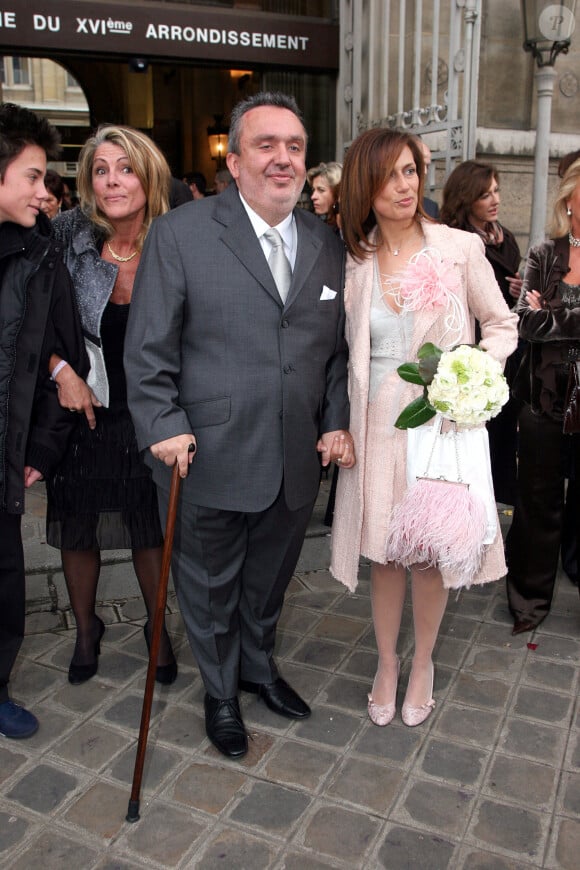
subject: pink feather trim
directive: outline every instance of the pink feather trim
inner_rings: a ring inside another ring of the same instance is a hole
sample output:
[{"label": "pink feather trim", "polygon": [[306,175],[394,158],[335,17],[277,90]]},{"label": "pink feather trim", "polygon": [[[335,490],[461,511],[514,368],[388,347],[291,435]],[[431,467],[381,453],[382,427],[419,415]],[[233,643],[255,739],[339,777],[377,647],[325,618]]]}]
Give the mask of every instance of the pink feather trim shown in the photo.
[{"label": "pink feather trim", "polygon": [[460,278],[453,262],[442,258],[440,252],[436,249],[427,247],[421,250],[410,259],[400,279],[398,293],[402,307],[408,310],[430,310],[438,306],[445,307],[450,303],[450,297],[457,296],[460,289]]},{"label": "pink feather trim", "polygon": [[452,483],[444,480],[420,478],[415,485],[410,487],[401,501],[393,510],[391,525],[387,540],[387,559],[408,567],[422,562],[438,568],[442,572],[445,588],[469,587],[481,566],[487,526],[486,510],[482,499],[470,491],[468,485]]}]

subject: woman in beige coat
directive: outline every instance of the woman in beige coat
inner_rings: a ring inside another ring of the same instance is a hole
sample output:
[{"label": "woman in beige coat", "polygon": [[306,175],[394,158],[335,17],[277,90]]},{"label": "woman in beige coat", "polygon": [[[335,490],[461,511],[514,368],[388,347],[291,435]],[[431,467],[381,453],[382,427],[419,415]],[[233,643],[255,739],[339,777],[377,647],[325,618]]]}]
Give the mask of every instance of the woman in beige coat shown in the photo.
[{"label": "woman in beige coat", "polygon": [[[423,214],[423,156],[415,140],[406,134],[379,128],[364,132],[348,149],[343,171],[341,201],[344,239],[348,253],[345,299],[350,356],[349,377],[351,407],[350,428],[357,452],[357,466],[341,471],[332,536],[332,574],[354,591],[360,554],[371,560],[371,588],[374,626],[379,656],[378,667],[368,705],[369,716],[376,725],[387,725],[394,717],[399,665],[396,649],[406,590],[406,570],[390,560],[386,545],[392,509],[402,500],[406,487],[406,433],[393,425],[401,410],[420,394],[421,388],[401,380],[396,370],[401,363],[416,360],[420,346],[429,341],[444,349],[463,343],[473,343],[475,318],[481,323],[481,346],[503,364],[517,344],[517,317],[509,311],[485,255],[481,240],[474,234],[434,224]],[[416,565],[411,570],[415,649],[402,715],[405,725],[416,725],[425,720],[434,707],[432,654],[449,595],[437,567]],[[450,308],[440,306],[410,310],[402,305],[399,279],[411,258],[422,250],[443,274],[453,274],[458,309],[450,321]],[[500,531],[488,547],[476,583],[498,579],[506,573]]]}]

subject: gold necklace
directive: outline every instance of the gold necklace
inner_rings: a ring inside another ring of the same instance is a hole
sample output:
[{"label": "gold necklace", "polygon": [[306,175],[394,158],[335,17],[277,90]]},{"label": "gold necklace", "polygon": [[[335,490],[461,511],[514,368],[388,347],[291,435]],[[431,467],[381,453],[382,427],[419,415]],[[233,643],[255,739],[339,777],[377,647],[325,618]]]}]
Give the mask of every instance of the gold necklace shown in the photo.
[{"label": "gold necklace", "polygon": [[128,262],[134,258],[138,254],[138,250],[135,250],[133,253],[126,257],[121,256],[116,253],[111,247],[108,241],[106,243],[109,252],[114,259],[119,262],[124,263]]}]

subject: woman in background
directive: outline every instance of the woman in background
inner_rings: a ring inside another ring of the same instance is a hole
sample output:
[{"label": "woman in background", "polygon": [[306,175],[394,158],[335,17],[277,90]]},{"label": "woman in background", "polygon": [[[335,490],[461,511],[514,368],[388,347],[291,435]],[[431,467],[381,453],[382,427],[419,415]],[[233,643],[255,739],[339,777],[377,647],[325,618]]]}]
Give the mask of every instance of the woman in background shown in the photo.
[{"label": "woman in background", "polygon": [[[571,464],[576,469],[580,468],[580,434],[563,435],[563,418],[570,367],[580,360],[580,160],[576,160],[565,171],[555,200],[550,239],[529,251],[518,309],[520,316],[520,334],[528,343],[513,391],[523,403],[519,418],[519,456],[516,500],[513,519],[506,541],[508,604],[514,619],[513,634],[530,631],[537,627],[550,611],[562,538],[566,478]],[[575,502],[572,507],[576,560],[580,536],[580,509],[577,485],[568,494]]]},{"label": "woman in background", "polygon": [[[493,165],[471,159],[457,166],[449,176],[444,188],[440,220],[449,226],[478,234],[485,245],[485,254],[493,269],[496,280],[509,307],[514,308],[521,292],[522,280],[518,275],[521,259],[519,247],[513,234],[498,221],[500,202],[499,174]],[[496,501],[506,504],[514,504],[516,495],[517,453],[517,419],[519,403],[511,397],[499,414],[487,423],[494,488]],[[508,383],[512,386],[521,358],[521,351],[517,348],[507,361],[505,372]],[[481,332],[476,324],[476,341]]]},{"label": "woman in background", "polygon": [[338,200],[342,169],[342,164],[334,162],[321,163],[307,171],[307,180],[312,189],[311,199],[315,213],[321,217],[338,233],[340,232],[338,218]]}]

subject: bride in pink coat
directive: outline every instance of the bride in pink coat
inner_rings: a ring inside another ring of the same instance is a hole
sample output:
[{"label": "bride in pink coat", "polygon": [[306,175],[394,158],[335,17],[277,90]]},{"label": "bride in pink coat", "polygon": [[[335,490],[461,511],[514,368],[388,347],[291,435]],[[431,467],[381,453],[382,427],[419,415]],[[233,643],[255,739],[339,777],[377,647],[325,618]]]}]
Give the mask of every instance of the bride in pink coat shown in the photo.
[{"label": "bride in pink coat", "polygon": [[[333,528],[331,572],[352,591],[356,588],[359,556],[371,559],[371,591],[374,626],[379,656],[377,670],[368,704],[369,717],[376,725],[387,725],[394,717],[400,664],[396,649],[406,591],[406,569],[388,558],[387,541],[392,511],[405,494],[407,433],[393,427],[400,411],[422,392],[420,387],[403,381],[395,369],[404,362],[416,360],[419,347],[427,341],[445,349],[464,343],[473,344],[475,318],[481,323],[481,346],[503,364],[517,344],[517,316],[509,311],[486,257],[481,239],[474,234],[433,223],[422,211],[424,175],[422,151],[411,135],[377,127],[360,135],[346,152],[341,189],[342,232],[348,253],[345,298],[349,349],[350,429],[357,453],[357,464],[340,472]],[[407,726],[418,725],[430,715],[435,703],[432,696],[434,675],[432,655],[449,594],[439,569],[418,564],[410,569],[415,639],[415,649],[401,717]],[[449,309],[440,305],[402,309],[399,281],[411,258],[418,253],[441,275],[453,273],[455,297],[459,304],[451,321]],[[501,578],[506,571],[499,523],[496,538],[487,548],[476,584]]]}]

